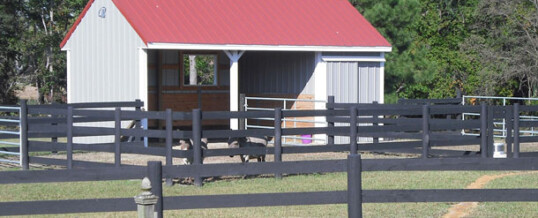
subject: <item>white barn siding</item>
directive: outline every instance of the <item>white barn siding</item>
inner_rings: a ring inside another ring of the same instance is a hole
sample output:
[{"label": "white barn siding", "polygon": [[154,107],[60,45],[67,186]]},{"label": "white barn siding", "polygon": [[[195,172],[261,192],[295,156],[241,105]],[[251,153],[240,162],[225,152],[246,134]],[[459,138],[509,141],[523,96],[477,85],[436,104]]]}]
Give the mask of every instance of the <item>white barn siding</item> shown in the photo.
[{"label": "white barn siding", "polygon": [[[68,103],[89,102],[132,101],[142,98],[139,91],[139,48],[146,47],[144,43],[115,6],[110,0],[96,0],[89,9],[64,47],[67,52],[69,62],[67,83],[68,87]],[[76,138],[74,142],[81,143],[91,142],[96,143],[111,142],[114,137],[84,137]],[[83,125],[113,127],[113,123],[109,122],[102,123],[79,124]],[[98,12],[102,7],[106,7],[106,18],[98,17]]]},{"label": "white barn siding", "polygon": [[[142,47],[146,47],[144,43],[115,6],[110,0],[96,0],[87,12],[63,49],[68,50],[70,65],[68,83],[68,103],[104,101],[131,101],[140,98],[139,93],[139,67],[138,62],[139,52],[138,48]],[[98,15],[98,12],[101,7],[106,7],[106,17],[101,19]]]},{"label": "white barn siding", "polygon": [[[383,77],[381,74],[381,64],[376,62],[327,62],[327,92],[328,96],[335,96],[335,102],[340,103],[371,103],[375,101],[382,102],[382,98],[381,94],[383,89],[380,84]],[[346,144],[350,142],[348,137],[335,137],[335,143],[340,144]],[[341,123],[335,123],[335,126],[349,126],[349,124]],[[359,138],[360,142],[370,141],[370,138]]]}]

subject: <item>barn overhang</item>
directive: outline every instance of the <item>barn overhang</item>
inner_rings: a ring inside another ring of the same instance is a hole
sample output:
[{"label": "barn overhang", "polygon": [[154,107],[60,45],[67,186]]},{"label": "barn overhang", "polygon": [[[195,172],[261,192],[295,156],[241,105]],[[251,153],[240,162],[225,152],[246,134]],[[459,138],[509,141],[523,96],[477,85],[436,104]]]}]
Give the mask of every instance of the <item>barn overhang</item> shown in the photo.
[{"label": "barn overhang", "polygon": [[225,44],[221,45],[215,44],[195,44],[173,43],[153,43],[151,42],[147,44],[147,49],[161,49],[184,50],[229,50],[252,51],[301,51],[324,52],[392,52],[392,46],[310,46],[306,45],[302,46],[296,45],[243,45]]}]

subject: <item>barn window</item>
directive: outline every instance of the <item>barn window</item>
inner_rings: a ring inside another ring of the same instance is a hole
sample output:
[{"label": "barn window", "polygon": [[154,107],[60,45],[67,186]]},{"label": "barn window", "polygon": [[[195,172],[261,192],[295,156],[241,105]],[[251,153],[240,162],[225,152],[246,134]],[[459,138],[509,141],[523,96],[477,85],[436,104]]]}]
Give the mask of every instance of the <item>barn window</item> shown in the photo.
[{"label": "barn window", "polygon": [[183,59],[184,85],[205,86],[210,86],[217,85],[217,55],[211,54],[184,54]]}]

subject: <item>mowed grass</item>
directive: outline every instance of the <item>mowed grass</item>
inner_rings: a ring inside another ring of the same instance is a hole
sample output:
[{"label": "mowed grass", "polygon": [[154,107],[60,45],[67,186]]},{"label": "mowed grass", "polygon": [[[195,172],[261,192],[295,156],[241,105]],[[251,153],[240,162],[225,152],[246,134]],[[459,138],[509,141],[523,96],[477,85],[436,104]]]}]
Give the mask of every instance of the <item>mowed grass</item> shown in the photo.
[{"label": "mowed grass", "polygon": [[[205,183],[202,188],[186,185],[164,186],[164,196],[191,195],[207,195],[253,193],[296,192],[346,190],[347,178],[345,173],[331,173],[327,174],[299,175],[287,176],[280,180],[270,177],[266,177],[246,179],[219,179]],[[22,201],[101,198],[131,198],[139,193],[140,180],[121,181],[83,182],[27,184],[0,185],[1,190],[0,195],[1,201]],[[502,173],[500,172],[483,172],[460,171],[456,172],[363,172],[363,189],[459,189],[464,188],[482,175]],[[165,211],[165,215],[171,217],[289,217],[347,217],[347,204],[339,205],[322,205],[271,207],[239,208]],[[374,204],[363,204],[364,217],[439,217],[446,213],[452,203],[389,203],[383,204],[378,203]],[[60,215],[60,217],[136,217],[136,212],[122,212],[120,213],[104,213],[70,214]],[[59,215],[44,215],[38,217],[59,217]],[[506,209],[505,216],[510,209]]]},{"label": "mowed grass", "polygon": [[[478,207],[468,216],[470,217],[530,217],[538,217],[538,202],[485,202],[479,203]],[[533,173],[513,176],[508,176],[494,180],[487,184],[484,188],[494,189],[519,188],[534,189],[538,189],[538,171],[534,171]]]}]

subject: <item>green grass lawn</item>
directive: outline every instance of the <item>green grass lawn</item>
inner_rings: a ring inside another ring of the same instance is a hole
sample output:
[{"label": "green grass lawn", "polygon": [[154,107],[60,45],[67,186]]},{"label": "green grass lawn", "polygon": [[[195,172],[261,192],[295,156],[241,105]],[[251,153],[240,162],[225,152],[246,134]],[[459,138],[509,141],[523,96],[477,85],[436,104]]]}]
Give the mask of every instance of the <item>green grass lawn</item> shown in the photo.
[{"label": "green grass lawn", "polygon": [[[478,207],[470,215],[470,217],[530,217],[538,217],[538,202],[486,202],[482,203],[479,203]],[[492,181],[485,186],[485,188],[496,189],[501,189],[517,187],[518,188],[538,188],[538,173],[504,177]]]},{"label": "green grass lawn", "polygon": [[[201,188],[183,185],[177,185],[170,187],[164,187],[164,196],[191,195],[209,195],[243,193],[299,192],[318,191],[345,190],[347,181],[345,173],[286,176],[281,180],[270,178],[234,179],[217,180],[207,183]],[[20,201],[43,200],[97,198],[132,197],[139,193],[140,180],[123,181],[81,182],[32,184],[1,185],[0,200],[5,201]],[[482,175],[504,173],[502,172],[456,172],[363,172],[363,189],[459,189],[464,188]],[[212,209],[166,211],[165,215],[172,217],[246,217],[347,217],[347,205],[341,205],[324,205],[246,208]],[[376,203],[363,205],[364,217],[438,217],[446,213],[452,203]],[[480,203],[473,216],[486,217],[504,217],[509,216],[513,213],[523,210],[519,215],[530,217],[538,215],[537,203]],[[486,188],[538,188],[538,174],[507,177],[494,181]],[[121,217],[129,217],[136,216],[135,212],[116,213],[65,214],[61,217],[94,217],[98,216]],[[48,217],[58,217],[58,215],[48,215]]]}]

